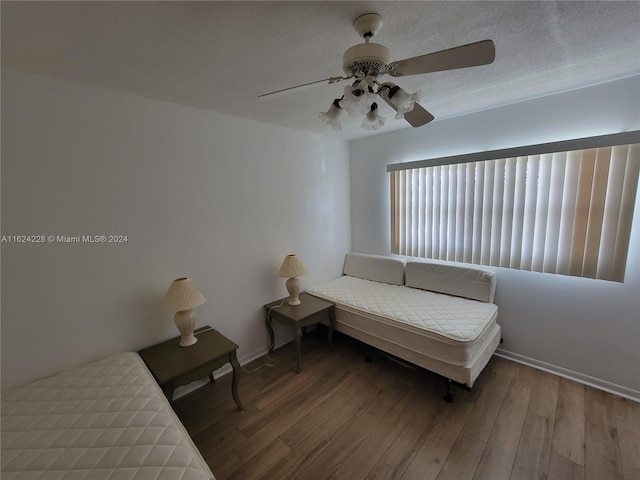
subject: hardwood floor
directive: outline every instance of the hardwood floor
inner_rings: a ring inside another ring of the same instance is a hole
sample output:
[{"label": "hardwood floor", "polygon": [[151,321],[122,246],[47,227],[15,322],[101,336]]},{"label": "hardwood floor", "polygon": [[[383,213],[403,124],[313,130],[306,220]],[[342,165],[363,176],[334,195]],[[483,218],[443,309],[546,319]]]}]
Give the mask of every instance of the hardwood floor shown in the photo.
[{"label": "hardwood floor", "polygon": [[[175,409],[218,480],[289,479],[401,480],[530,479],[569,480],[640,479],[640,404],[494,356],[470,393],[455,386],[453,405],[441,400],[445,390],[444,379],[423,370],[408,368],[384,356],[374,355],[374,363],[364,363],[365,346],[337,333],[335,351],[328,350],[325,338],[313,334],[303,337],[302,373],[296,375],[294,345],[289,344],[271,354],[277,365],[242,374],[238,391],[246,410],[238,411],[230,393],[230,374],[176,401]],[[249,371],[270,360],[263,358],[243,367]]]}]

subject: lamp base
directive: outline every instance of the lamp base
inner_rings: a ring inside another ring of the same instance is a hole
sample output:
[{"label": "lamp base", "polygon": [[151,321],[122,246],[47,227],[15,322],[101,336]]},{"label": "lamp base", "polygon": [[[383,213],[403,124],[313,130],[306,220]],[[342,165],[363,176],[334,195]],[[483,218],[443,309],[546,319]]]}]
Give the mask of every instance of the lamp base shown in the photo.
[{"label": "lamp base", "polygon": [[196,343],[197,339],[193,334],[196,321],[196,316],[192,309],[180,311],[175,313],[174,317],[174,321],[181,335],[181,339],[179,345],[182,347],[187,347]]},{"label": "lamp base", "polygon": [[187,347],[192,345],[196,343],[197,342],[197,338],[193,335],[189,336],[191,337],[181,337],[181,339],[179,345],[181,347]]},{"label": "lamp base", "polygon": [[296,306],[302,304],[298,297],[300,289],[300,283],[298,277],[294,277],[287,279],[285,285],[290,296],[290,298],[287,303],[292,306]]}]

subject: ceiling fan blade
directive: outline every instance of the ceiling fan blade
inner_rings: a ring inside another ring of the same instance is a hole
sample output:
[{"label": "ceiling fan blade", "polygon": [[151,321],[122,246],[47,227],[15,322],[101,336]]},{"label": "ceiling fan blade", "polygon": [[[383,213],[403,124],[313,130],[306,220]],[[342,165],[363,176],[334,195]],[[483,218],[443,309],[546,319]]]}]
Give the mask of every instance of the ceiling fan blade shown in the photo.
[{"label": "ceiling fan blade", "polygon": [[404,114],[404,118],[408,123],[414,127],[419,127],[424,125],[434,120],[435,117],[418,103],[415,103],[414,107],[411,111]]},{"label": "ceiling fan blade", "polygon": [[396,77],[401,76],[421,74],[476,66],[489,64],[493,62],[495,58],[495,46],[492,40],[485,40],[460,46],[449,49],[414,57],[390,63],[388,67],[389,74]]},{"label": "ceiling fan blade", "polygon": [[[420,127],[434,120],[434,116],[420,105],[419,103],[415,102],[412,110],[404,114],[404,118],[408,123],[414,127]],[[389,98],[388,93],[388,89],[382,91],[379,95],[394,111],[398,110],[396,106]]]},{"label": "ceiling fan blade", "polygon": [[352,77],[339,77],[331,77],[324,79],[295,86],[286,88],[279,90],[259,95],[257,98],[260,99],[273,98],[281,96],[292,92],[306,89],[314,86],[321,83],[335,83]]}]

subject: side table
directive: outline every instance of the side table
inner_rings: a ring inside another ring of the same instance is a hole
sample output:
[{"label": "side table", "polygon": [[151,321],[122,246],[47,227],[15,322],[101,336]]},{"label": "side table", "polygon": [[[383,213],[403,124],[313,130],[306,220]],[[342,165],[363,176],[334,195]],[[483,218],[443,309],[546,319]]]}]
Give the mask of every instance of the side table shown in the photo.
[{"label": "side table", "polygon": [[141,350],[139,354],[153,375],[167,397],[171,402],[175,388],[185,385],[208,376],[210,381],[214,381],[213,372],[229,362],[233,368],[232,389],[232,396],[239,410],[243,410],[237,391],[240,366],[237,359],[236,352],[239,346],[208,325],[194,330],[198,342],[188,347],[179,347],[180,336]]},{"label": "side table", "polygon": [[301,293],[299,297],[301,304],[296,306],[292,306],[287,303],[288,297],[265,305],[264,307],[267,311],[265,322],[270,336],[271,342],[269,352],[273,352],[275,337],[273,327],[270,321],[275,320],[282,324],[293,327],[297,361],[296,373],[300,373],[301,355],[301,343],[302,329],[307,326],[314,325],[328,316],[329,320],[329,325],[328,342],[331,349],[333,349],[333,334],[335,327],[335,305],[332,303],[313,296],[306,293]]}]

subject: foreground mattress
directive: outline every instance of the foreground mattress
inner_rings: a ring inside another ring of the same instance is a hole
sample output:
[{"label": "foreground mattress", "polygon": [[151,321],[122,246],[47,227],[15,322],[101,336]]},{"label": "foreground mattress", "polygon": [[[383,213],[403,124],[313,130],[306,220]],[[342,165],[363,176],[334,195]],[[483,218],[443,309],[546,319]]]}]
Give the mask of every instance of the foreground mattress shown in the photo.
[{"label": "foreground mattress", "polygon": [[[380,347],[395,354],[395,346],[405,354],[401,356],[418,364],[444,375],[451,371],[449,378],[471,386],[476,376],[475,372],[461,374],[459,366],[469,370],[478,370],[477,364],[486,363],[484,357],[495,349],[500,336],[500,327],[496,324],[498,306],[493,304],[396,285],[372,281],[347,275],[307,289],[308,293],[336,303],[336,329]],[[429,357],[425,363],[423,359],[424,354]],[[376,340],[385,344],[378,346]]]},{"label": "foreground mattress", "polygon": [[2,449],[1,480],[18,479],[64,479],[209,480],[215,478],[137,353],[126,352],[113,355],[98,361],[2,393],[1,442]]}]

